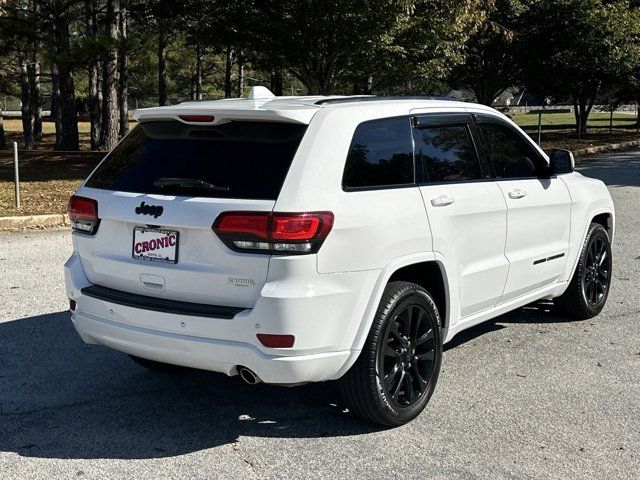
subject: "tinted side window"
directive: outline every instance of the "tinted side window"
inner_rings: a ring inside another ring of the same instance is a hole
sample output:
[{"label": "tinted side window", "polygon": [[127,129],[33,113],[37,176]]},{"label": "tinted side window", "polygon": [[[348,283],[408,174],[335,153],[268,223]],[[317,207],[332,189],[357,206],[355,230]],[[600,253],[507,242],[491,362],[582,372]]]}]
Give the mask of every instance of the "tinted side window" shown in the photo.
[{"label": "tinted side window", "polygon": [[436,126],[438,125],[414,130],[416,157],[421,158],[430,182],[450,182],[476,180],[482,178],[482,173],[474,145],[468,127],[464,125]]},{"label": "tinted side window", "polygon": [[510,178],[537,177],[536,163],[540,161],[538,152],[520,135],[507,126],[493,123],[480,123],[477,126],[483,138],[488,157],[492,164],[497,178]]},{"label": "tinted side window", "polygon": [[352,140],[345,166],[342,185],[346,188],[371,187],[410,184],[414,183],[414,169],[410,125],[408,117],[391,118],[364,122],[357,127]]}]

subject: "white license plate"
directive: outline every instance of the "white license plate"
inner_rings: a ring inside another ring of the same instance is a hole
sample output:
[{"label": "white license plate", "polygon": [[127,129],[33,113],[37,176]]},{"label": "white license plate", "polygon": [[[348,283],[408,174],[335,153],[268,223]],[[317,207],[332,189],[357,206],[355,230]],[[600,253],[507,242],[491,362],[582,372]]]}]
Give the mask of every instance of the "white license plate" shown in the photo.
[{"label": "white license plate", "polygon": [[133,258],[151,261],[167,263],[177,263],[178,259],[178,242],[179,232],[170,230],[156,229],[141,227],[134,227],[133,234],[133,247],[132,254]]}]

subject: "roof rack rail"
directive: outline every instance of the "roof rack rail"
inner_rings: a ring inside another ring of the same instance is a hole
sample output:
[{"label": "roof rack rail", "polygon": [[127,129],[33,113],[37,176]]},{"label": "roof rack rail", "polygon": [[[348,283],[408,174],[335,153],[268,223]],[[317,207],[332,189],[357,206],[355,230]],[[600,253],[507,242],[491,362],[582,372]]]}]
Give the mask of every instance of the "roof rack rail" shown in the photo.
[{"label": "roof rack rail", "polygon": [[335,98],[328,98],[319,100],[314,103],[318,105],[337,104],[346,103],[376,101],[405,100],[430,100],[453,101],[462,101],[455,98],[449,97],[427,96],[378,96],[370,95],[364,96],[351,96]]}]

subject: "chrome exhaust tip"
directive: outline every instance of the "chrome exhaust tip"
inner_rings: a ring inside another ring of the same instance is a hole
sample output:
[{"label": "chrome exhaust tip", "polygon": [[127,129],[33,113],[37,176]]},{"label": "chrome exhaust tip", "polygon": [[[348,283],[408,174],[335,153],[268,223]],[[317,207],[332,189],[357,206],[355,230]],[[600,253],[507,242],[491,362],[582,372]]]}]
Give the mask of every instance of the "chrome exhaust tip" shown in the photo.
[{"label": "chrome exhaust tip", "polygon": [[251,385],[255,385],[261,382],[260,378],[251,370],[246,367],[238,367],[238,371],[239,375],[244,382]]}]

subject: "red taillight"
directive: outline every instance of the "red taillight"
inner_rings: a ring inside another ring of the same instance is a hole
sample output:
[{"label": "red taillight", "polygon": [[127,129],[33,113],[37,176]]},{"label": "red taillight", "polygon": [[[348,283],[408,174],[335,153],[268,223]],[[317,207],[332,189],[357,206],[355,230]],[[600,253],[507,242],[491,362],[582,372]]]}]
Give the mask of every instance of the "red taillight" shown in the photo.
[{"label": "red taillight", "polygon": [[267,233],[268,229],[269,217],[267,213],[256,212],[254,213],[248,213],[240,214],[222,214],[215,223],[214,230],[219,234],[245,235],[249,237],[257,238],[267,240]]},{"label": "red taillight", "polygon": [[186,122],[195,123],[210,123],[214,121],[215,117],[212,115],[180,115],[179,118],[184,121]]},{"label": "red taillight", "polygon": [[329,223],[329,228],[331,223],[326,221],[327,214],[315,214],[306,216],[290,215],[283,214],[273,216],[272,237],[276,240],[306,240],[314,238],[321,224],[326,225]]},{"label": "red taillight", "polygon": [[293,347],[295,339],[293,335],[264,334],[263,334],[257,334],[258,340],[265,346],[271,348],[289,348]]},{"label": "red taillight", "polygon": [[266,212],[223,212],[215,221],[212,228],[225,244],[234,250],[260,253],[299,254],[313,253],[317,252],[332,228],[334,216],[331,212],[286,213]]},{"label": "red taillight", "polygon": [[98,204],[96,200],[91,199],[74,195],[70,198],[68,206],[68,213],[71,225],[73,230],[89,234],[95,234],[99,225],[98,210]]}]

